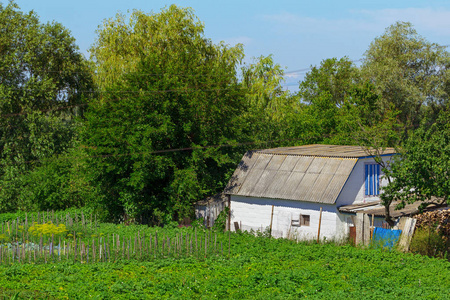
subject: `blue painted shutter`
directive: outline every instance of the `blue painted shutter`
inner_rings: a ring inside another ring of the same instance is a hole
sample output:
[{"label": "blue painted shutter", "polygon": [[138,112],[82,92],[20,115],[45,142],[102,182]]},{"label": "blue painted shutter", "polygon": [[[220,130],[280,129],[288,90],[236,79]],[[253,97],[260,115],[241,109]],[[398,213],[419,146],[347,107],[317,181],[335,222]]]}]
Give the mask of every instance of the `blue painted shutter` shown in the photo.
[{"label": "blue painted shutter", "polygon": [[380,169],[380,165],[376,164],[378,165],[375,165],[376,170],[375,179],[375,194],[373,195],[379,195],[379,183]]},{"label": "blue painted shutter", "polygon": [[369,166],[370,180],[370,186],[369,184],[370,188],[369,195],[373,195],[374,185],[374,165],[370,164]]},{"label": "blue painted shutter", "polygon": [[365,194],[366,196],[369,195],[369,183],[370,179],[369,174],[369,165],[366,164],[365,167]]},{"label": "blue painted shutter", "polygon": [[365,167],[365,194],[366,196],[379,195],[379,177],[381,172],[380,171],[380,166],[377,164],[366,164]]}]

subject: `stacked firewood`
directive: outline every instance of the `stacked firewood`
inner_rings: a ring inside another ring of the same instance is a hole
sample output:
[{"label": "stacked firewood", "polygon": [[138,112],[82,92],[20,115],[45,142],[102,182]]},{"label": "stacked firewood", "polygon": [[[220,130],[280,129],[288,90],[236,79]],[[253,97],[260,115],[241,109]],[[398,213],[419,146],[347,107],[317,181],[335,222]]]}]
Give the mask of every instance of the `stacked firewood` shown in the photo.
[{"label": "stacked firewood", "polygon": [[416,228],[423,228],[427,227],[436,228],[436,230],[444,236],[450,237],[450,209],[445,209],[447,210],[442,210],[430,211],[414,216],[415,219],[417,219],[416,224]]}]

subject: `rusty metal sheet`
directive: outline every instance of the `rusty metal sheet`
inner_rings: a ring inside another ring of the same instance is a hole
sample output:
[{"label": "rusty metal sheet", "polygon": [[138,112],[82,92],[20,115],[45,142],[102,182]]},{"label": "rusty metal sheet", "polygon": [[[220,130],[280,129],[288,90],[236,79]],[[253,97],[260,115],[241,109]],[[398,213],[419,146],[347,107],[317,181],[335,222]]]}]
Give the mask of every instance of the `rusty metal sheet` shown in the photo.
[{"label": "rusty metal sheet", "polygon": [[[378,201],[374,201],[372,202],[360,204],[343,206],[339,207],[339,211],[344,212],[350,213],[354,213],[361,212],[365,214],[379,216],[385,216],[385,207]],[[395,207],[400,203],[394,201],[390,206],[390,215],[395,218],[397,217],[408,216],[413,215],[419,212],[419,205],[421,204],[420,200],[411,204],[406,204],[406,206],[399,210],[395,210]],[[439,205],[431,204],[425,210],[425,211],[429,210],[433,210],[440,207]]]}]

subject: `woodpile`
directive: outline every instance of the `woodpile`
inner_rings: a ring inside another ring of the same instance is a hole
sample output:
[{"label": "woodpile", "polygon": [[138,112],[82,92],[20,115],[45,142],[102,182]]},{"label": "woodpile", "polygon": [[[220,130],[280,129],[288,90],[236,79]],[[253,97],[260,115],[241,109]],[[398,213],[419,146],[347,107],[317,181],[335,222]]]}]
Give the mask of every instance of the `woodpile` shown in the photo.
[{"label": "woodpile", "polygon": [[430,211],[414,216],[415,219],[417,219],[416,228],[423,228],[431,226],[432,228],[436,228],[436,231],[447,237],[450,237],[450,209],[445,210],[440,210]]}]

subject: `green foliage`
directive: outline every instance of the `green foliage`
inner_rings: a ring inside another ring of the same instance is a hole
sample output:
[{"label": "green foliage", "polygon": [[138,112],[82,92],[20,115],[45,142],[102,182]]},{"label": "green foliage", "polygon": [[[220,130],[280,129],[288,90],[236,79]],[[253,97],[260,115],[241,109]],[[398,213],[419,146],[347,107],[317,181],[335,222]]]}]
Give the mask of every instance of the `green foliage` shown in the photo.
[{"label": "green foliage", "polygon": [[405,145],[400,157],[391,165],[391,170],[388,174],[393,180],[384,190],[382,197],[386,199],[402,201],[399,207],[403,207],[407,203],[429,200],[433,197],[437,197],[436,201],[450,203],[448,196],[450,193],[450,180],[448,172],[450,165],[450,113],[447,111],[442,111],[436,122],[430,126],[424,122],[410,137]]},{"label": "green foliage", "polygon": [[358,145],[372,146],[376,140],[376,146],[391,146],[397,142],[395,127],[396,121],[396,112],[391,110],[380,110],[378,103],[378,96],[374,85],[361,77],[360,71],[347,57],[339,59],[333,58],[322,61],[320,67],[313,67],[300,84],[299,97],[308,105],[303,108],[298,117],[305,124],[304,128],[309,135],[316,138],[316,140],[310,140],[309,143],[322,142],[331,144]]},{"label": "green foliage", "polygon": [[51,222],[49,222],[42,224],[38,224],[36,221],[33,225],[28,228],[28,232],[29,231],[31,235],[39,237],[46,237],[48,238],[54,236],[56,237],[61,236],[67,233],[66,225],[62,224],[56,225]]},{"label": "green foliage", "polygon": [[428,227],[428,228],[421,227],[415,231],[414,235],[411,241],[410,248],[409,246],[410,252],[428,256],[433,257],[447,258],[448,254],[449,247],[447,244],[447,239],[443,236],[437,232],[435,228]]},{"label": "green foliage", "polygon": [[[89,174],[102,196],[96,202],[108,211],[114,221],[125,216],[133,220],[144,216],[155,224],[164,223],[192,216],[192,203],[224,188],[228,174],[243,153],[241,148],[220,148],[213,145],[232,144],[236,141],[245,141],[245,136],[242,132],[243,124],[240,115],[245,106],[243,94],[236,78],[236,67],[243,55],[241,46],[231,48],[223,44],[215,45],[203,35],[203,26],[190,10],[171,6],[158,13],[132,12],[128,24],[122,15],[106,21],[98,32],[98,39],[91,52],[96,63],[97,78],[109,92],[90,105],[86,118],[83,140],[88,156]],[[125,71],[113,74],[118,78],[111,79],[109,70],[117,68]],[[167,149],[187,149],[184,151],[164,152]],[[119,41],[132,39],[133,43],[117,43]],[[124,58],[119,61],[117,57],[118,53]]]},{"label": "green foliage", "polygon": [[[23,198],[23,191],[29,181],[28,172],[41,165],[41,160],[63,153],[71,147],[76,135],[76,126],[73,118],[80,112],[79,105],[84,103],[92,86],[92,81],[86,62],[74,42],[68,30],[58,23],[41,24],[35,13],[31,12],[27,14],[22,13],[13,1],[6,6],[0,5],[0,52],[2,58],[0,62],[0,112],[2,116],[0,120],[0,211],[28,210],[33,208]],[[65,109],[68,105],[72,109]]]},{"label": "green foliage", "polygon": [[88,207],[81,208],[70,208],[65,210],[59,211],[30,212],[24,212],[20,211],[15,213],[6,213],[0,214],[0,222],[3,223],[10,221],[11,222],[18,219],[24,222],[27,217],[29,221],[33,216],[36,221],[39,213],[40,220],[45,217],[44,223],[46,222],[54,216],[60,219],[65,218],[67,214],[74,216],[76,215],[80,217],[83,213],[86,217],[87,216],[94,214],[95,216],[96,212],[92,208]]},{"label": "green foliage", "polygon": [[[284,70],[271,56],[255,58],[254,63],[241,67],[244,56],[242,45],[231,47],[222,43],[216,44],[204,36],[204,26],[191,10],[172,5],[157,13],[132,12],[129,17],[122,14],[104,21],[97,32],[97,39],[91,49],[91,64],[85,61],[68,30],[58,23],[41,24],[34,12],[22,13],[14,2],[0,6],[0,79],[0,212],[59,210],[82,207],[103,212],[100,218],[129,224],[143,221],[159,225],[173,225],[178,220],[193,216],[193,202],[222,191],[245,150],[312,143],[355,144],[381,149],[402,144],[407,136],[412,135],[405,145],[401,161],[382,169],[394,180],[381,197],[387,207],[394,200],[401,200],[403,204],[436,196],[448,201],[450,187],[448,176],[448,115],[442,113],[437,123],[431,126],[448,100],[450,90],[448,65],[450,57],[443,47],[425,40],[407,23],[395,23],[369,46],[362,69],[357,67],[347,58],[325,60],[307,74],[296,96],[283,90]],[[223,226],[222,218],[216,225]],[[86,114],[81,107],[88,106]]]},{"label": "green foliage", "polygon": [[[445,299],[450,292],[448,281],[450,275],[449,262],[442,260],[415,255],[372,249],[362,249],[331,244],[299,243],[282,239],[259,238],[248,234],[221,234],[217,232],[218,240],[224,242],[225,256],[219,255],[177,257],[173,256],[144,259],[119,260],[113,263],[88,263],[60,262],[36,264],[18,263],[8,265],[0,264],[0,296],[13,295],[19,291],[24,295],[30,295],[36,291],[43,291],[40,296],[60,298],[81,299],[88,295],[99,298],[132,299],[159,298],[264,299],[308,298],[325,299],[377,299],[388,296],[402,299],[406,297],[440,299]],[[99,233],[118,234],[122,237],[132,237],[138,232],[147,234],[157,231],[159,236],[172,237],[181,232],[193,234],[195,229],[179,228],[169,230],[144,226],[128,226],[109,224],[99,224]],[[231,242],[230,256],[228,256],[228,237]],[[205,233],[197,229],[198,237]]]},{"label": "green foliage", "polygon": [[303,121],[300,116],[303,106],[300,102],[298,96],[292,94],[283,88],[284,79],[284,69],[273,61],[273,57],[270,55],[266,57],[262,56],[254,60],[254,62],[241,68],[242,78],[242,85],[245,89],[246,106],[247,110],[243,111],[242,113],[246,123],[244,127],[255,143],[252,148],[269,148],[281,146],[289,146],[295,144],[301,144],[305,143]]},{"label": "green foliage", "polygon": [[399,119],[405,130],[418,127],[422,118],[426,112],[436,110],[443,104],[447,103],[449,95],[448,84],[450,74],[447,66],[450,61],[449,53],[440,45],[429,42],[417,33],[411,23],[397,22],[386,29],[385,33],[373,41],[366,52],[362,69],[364,76],[374,82],[379,98],[378,104],[381,109],[390,109],[391,105],[400,112]]},{"label": "green foliage", "polygon": [[228,218],[230,210],[228,206],[226,206],[219,214],[216,219],[214,223],[213,228],[215,230],[221,231],[225,231]]}]

